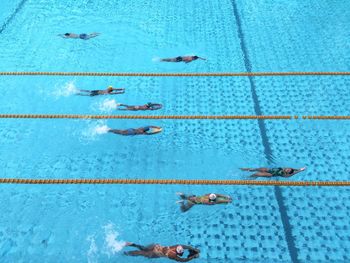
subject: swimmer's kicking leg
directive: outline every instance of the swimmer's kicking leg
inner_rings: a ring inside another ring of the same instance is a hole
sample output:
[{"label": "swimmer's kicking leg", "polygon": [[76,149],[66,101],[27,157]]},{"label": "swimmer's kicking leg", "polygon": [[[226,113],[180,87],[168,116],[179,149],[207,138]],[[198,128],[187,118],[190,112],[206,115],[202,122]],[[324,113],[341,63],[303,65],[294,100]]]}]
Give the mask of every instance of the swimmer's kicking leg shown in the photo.
[{"label": "swimmer's kicking leg", "polygon": [[127,242],[126,245],[127,246],[129,246],[134,247],[139,249],[139,251],[132,251],[124,252],[125,255],[132,256],[145,256],[147,257],[149,253],[153,250],[154,246],[155,245],[151,245],[146,247],[145,246],[139,245],[132,243]]},{"label": "swimmer's kicking leg", "polygon": [[135,244],[130,242],[127,242],[125,246],[129,246],[138,248],[140,250],[147,250],[147,247],[140,245]]}]

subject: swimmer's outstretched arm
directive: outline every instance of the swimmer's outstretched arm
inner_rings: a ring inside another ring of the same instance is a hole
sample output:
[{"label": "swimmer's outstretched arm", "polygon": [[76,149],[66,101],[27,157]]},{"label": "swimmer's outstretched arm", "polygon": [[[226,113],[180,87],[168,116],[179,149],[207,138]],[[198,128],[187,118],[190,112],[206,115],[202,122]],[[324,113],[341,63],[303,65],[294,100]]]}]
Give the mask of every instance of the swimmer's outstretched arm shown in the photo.
[{"label": "swimmer's outstretched arm", "polygon": [[217,202],[218,204],[225,203],[230,203],[232,202],[232,198],[231,197],[226,195],[216,194],[216,196],[220,198],[220,197],[225,199],[222,200],[218,200]]},{"label": "swimmer's outstretched arm", "polygon": [[118,89],[113,89],[113,92],[107,93],[110,94],[121,94],[125,93],[125,89],[123,88],[116,88]]},{"label": "swimmer's outstretched arm", "polygon": [[216,201],[216,204],[225,204],[233,202],[232,201],[232,200],[230,197],[229,199],[219,200]]},{"label": "swimmer's outstretched arm", "polygon": [[[154,133],[150,133],[144,132],[143,135],[153,135],[158,133],[159,132]],[[156,126],[150,126],[148,127],[157,129],[160,127]]]},{"label": "swimmer's outstretched arm", "polygon": [[184,249],[188,249],[190,252],[189,256],[186,258],[182,258],[178,256],[172,257],[168,257],[170,258],[176,260],[174,261],[182,262],[186,262],[190,261],[195,258],[198,258],[199,256],[200,251],[199,250],[192,247],[191,246],[181,245]]},{"label": "swimmer's outstretched arm", "polygon": [[172,258],[176,261],[181,262],[187,262],[199,256],[197,255],[199,254],[194,254],[196,255],[186,258],[179,258],[181,257]]},{"label": "swimmer's outstretched arm", "polygon": [[208,60],[206,58],[198,57],[198,59],[204,60]]},{"label": "swimmer's outstretched arm", "polygon": [[286,176],[284,177],[289,177],[301,172],[306,170],[306,167],[304,167],[299,169],[298,169],[292,174]]}]

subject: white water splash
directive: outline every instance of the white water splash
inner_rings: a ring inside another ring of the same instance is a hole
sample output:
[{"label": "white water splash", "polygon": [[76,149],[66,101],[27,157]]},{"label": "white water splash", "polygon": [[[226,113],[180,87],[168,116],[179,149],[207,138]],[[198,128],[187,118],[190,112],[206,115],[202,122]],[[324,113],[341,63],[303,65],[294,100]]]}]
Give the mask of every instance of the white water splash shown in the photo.
[{"label": "white water splash", "polygon": [[105,134],[111,129],[106,125],[106,121],[102,120],[101,120],[97,122],[96,121],[89,123],[89,127],[82,132],[82,139],[85,140],[89,141],[96,140],[99,135]]},{"label": "white water splash", "polygon": [[71,81],[60,87],[54,92],[54,95],[57,97],[67,97],[75,94],[79,92],[79,90],[75,85],[73,81]]},{"label": "white water splash", "polygon": [[116,110],[117,106],[119,105],[115,100],[111,99],[106,99],[104,100],[100,103],[98,108],[99,108],[100,111],[105,112],[113,112],[111,111]]},{"label": "white water splash", "polygon": [[119,252],[125,247],[126,243],[127,242],[122,241],[117,239],[119,235],[119,234],[115,229],[115,228],[114,224],[110,223],[105,226],[104,225],[105,235],[105,242],[106,252],[108,256],[114,255],[115,254]]},{"label": "white water splash", "polygon": [[92,131],[96,134],[99,135],[99,134],[103,134],[107,133],[110,129],[107,125],[104,125],[100,126],[94,127],[96,128]]},{"label": "white water splash", "polygon": [[90,246],[89,249],[87,253],[87,257],[88,263],[95,263],[99,262],[97,260],[98,248],[96,244],[96,242],[93,236],[89,236],[87,239],[88,242],[90,242]]}]

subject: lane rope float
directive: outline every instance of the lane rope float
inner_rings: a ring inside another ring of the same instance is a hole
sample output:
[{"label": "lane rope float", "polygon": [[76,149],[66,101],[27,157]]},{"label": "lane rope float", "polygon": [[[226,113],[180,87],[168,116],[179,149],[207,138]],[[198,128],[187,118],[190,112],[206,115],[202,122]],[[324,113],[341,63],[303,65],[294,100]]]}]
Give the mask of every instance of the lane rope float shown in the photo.
[{"label": "lane rope float", "polygon": [[251,76],[256,77],[279,76],[349,76],[350,72],[217,72],[209,73],[211,72],[203,73],[151,73],[137,72],[133,73],[123,72],[0,72],[0,75],[9,76],[38,76],[42,75],[47,76],[101,76],[124,77],[247,77]]},{"label": "lane rope float", "polygon": [[240,185],[263,186],[350,186],[350,181],[270,181],[248,180],[210,180],[198,179],[200,180],[192,179],[124,179],[42,179],[8,178],[0,178],[0,184],[154,184],[177,185]]},{"label": "lane rope float", "polygon": [[[0,118],[19,119],[183,119],[183,120],[187,119],[196,120],[200,119],[205,120],[212,119],[216,120],[239,119],[256,120],[254,119],[273,120],[286,120],[299,119],[299,116],[295,115],[294,116],[288,115],[227,115],[95,115],[73,114],[0,114]],[[302,116],[301,120],[350,120],[350,116]]]},{"label": "lane rope float", "polygon": [[291,119],[291,116],[266,116],[244,115],[157,115],[97,115],[90,115],[68,114],[0,114],[0,118],[12,118],[35,119]]}]

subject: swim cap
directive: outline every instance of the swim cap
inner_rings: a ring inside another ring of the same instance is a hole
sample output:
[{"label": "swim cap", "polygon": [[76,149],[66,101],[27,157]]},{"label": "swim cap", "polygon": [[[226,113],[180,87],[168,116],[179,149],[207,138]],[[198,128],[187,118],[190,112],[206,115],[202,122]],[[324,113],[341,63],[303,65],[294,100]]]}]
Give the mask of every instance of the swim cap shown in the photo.
[{"label": "swim cap", "polygon": [[184,252],[184,250],[182,246],[180,245],[176,247],[176,252],[179,254],[183,254]]},{"label": "swim cap", "polygon": [[113,87],[112,86],[108,86],[107,90],[112,91],[113,89]]},{"label": "swim cap", "polygon": [[212,194],[209,195],[209,199],[210,201],[214,201],[217,197],[216,195],[212,193]]}]

